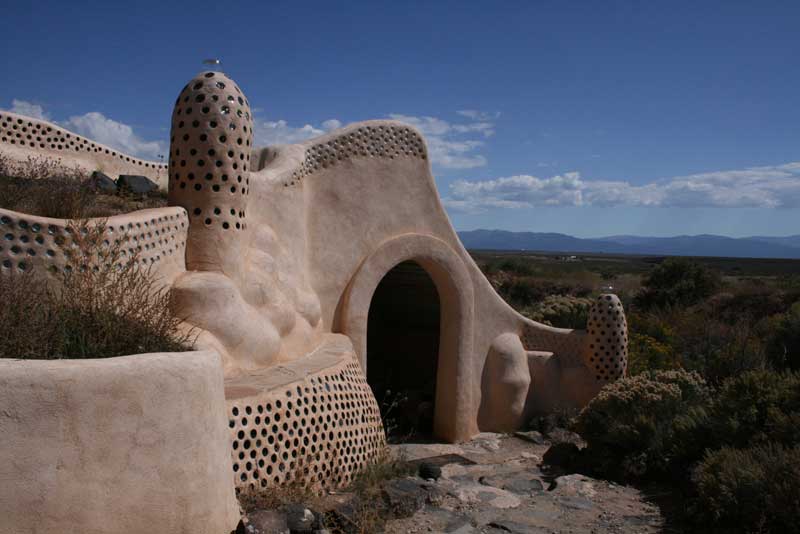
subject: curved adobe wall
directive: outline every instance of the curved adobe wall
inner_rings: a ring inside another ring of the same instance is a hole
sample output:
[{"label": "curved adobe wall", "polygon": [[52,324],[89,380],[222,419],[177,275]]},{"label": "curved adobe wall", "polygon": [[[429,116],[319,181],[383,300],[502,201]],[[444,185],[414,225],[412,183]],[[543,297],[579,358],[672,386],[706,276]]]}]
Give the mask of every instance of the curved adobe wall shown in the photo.
[{"label": "curved adobe wall", "polygon": [[219,354],[212,352],[146,354],[99,360],[27,361],[0,359],[0,433],[3,437],[0,458],[0,533],[57,532],[140,534],[155,532],[191,532],[195,534],[220,534],[232,531],[239,518],[231,472],[230,443],[226,425],[222,370]]},{"label": "curved adobe wall", "polygon": [[541,410],[585,406],[603,386],[623,376],[627,370],[628,345],[626,320],[621,303],[616,295],[604,294],[598,296],[590,309],[586,330],[571,330],[566,336],[556,337],[548,343],[546,339],[550,333],[534,323],[526,327],[523,337],[529,345],[552,346],[551,350],[560,356],[552,361],[536,358],[530,361],[531,375],[537,385],[531,393],[530,404]]},{"label": "curved adobe wall", "polygon": [[[461,314],[472,316],[472,326],[460,333],[463,343],[457,350],[457,357],[447,356],[446,336],[441,337],[440,361],[457,361],[463,369],[451,373],[466,378],[471,394],[456,394],[460,389],[451,389],[450,403],[458,407],[448,420],[466,421],[439,435],[450,440],[464,440],[479,430],[498,430],[497,406],[510,404],[497,399],[511,399],[517,413],[505,421],[523,421],[528,411],[581,405],[617,374],[600,374],[590,359],[590,333],[550,327],[525,319],[500,298],[460,242],[439,199],[422,137],[413,127],[392,121],[370,121],[349,126],[299,145],[304,151],[293,172],[281,174],[283,190],[302,189],[306,208],[306,241],[307,263],[312,286],[320,298],[324,327],[353,335],[359,351],[370,297],[358,297],[363,301],[353,319],[345,316],[354,309],[349,303],[365,262],[381,263],[373,257],[384,255],[383,244],[401,236],[416,236],[439,243],[431,246],[442,254],[449,249],[458,260],[442,267],[449,277],[459,280],[459,292],[470,286],[471,302],[443,313],[442,325],[462,321]],[[387,264],[371,277],[379,279],[394,266]],[[282,149],[273,160],[280,163]],[[436,279],[431,268],[420,263]],[[398,260],[415,259],[411,254]]]},{"label": "curved adobe wall", "polygon": [[239,86],[224,73],[210,71],[200,73],[185,86],[178,96],[172,118],[172,142],[170,150],[170,203],[183,206],[189,214],[190,223],[186,257],[187,272],[178,278],[173,286],[174,312],[202,331],[199,342],[222,353],[227,375],[250,372],[303,356],[319,344],[322,333],[318,298],[308,287],[302,251],[305,245],[303,227],[304,205],[286,198],[287,189],[275,187],[265,174],[251,173],[251,159],[258,162],[263,154],[251,154],[252,119],[248,102]]},{"label": "curved adobe wall", "polygon": [[398,235],[418,233],[442,238],[449,226],[435,189],[425,176],[430,176],[427,152],[422,137],[415,128],[395,121],[369,121],[349,126],[302,144],[303,155],[293,171],[276,178],[285,190],[302,190],[306,209],[306,245],[308,268],[312,285],[321,300],[323,323],[329,328],[334,325],[337,307],[347,285],[361,263],[383,242]]},{"label": "curved adobe wall", "polygon": [[348,485],[361,469],[384,451],[385,439],[379,408],[347,338],[340,335],[327,335],[319,348],[300,359],[256,373],[226,380],[226,392],[232,443],[233,470],[237,487],[253,489],[278,486],[299,478],[319,488],[333,489]]},{"label": "curved adobe wall", "polygon": [[113,178],[122,174],[146,176],[158,184],[160,188],[167,189],[167,165],[155,162],[136,158],[61,128],[52,123],[8,112],[3,110],[0,114],[0,151],[15,160],[23,162],[29,157],[45,157],[54,161],[60,161],[65,168],[78,167],[88,173],[99,169]]},{"label": "curved adobe wall", "polygon": [[332,135],[313,140],[306,146],[305,157],[299,166],[283,184],[287,187],[298,185],[303,179],[319,171],[334,167],[337,163],[360,157],[367,158],[386,158],[390,160],[397,158],[408,157],[427,160],[427,153],[424,141],[416,129],[401,123],[389,121],[369,121],[344,128]]},{"label": "curved adobe wall", "polygon": [[[152,274],[166,283],[185,270],[185,253],[188,222],[185,210],[178,207],[142,210],[105,219],[91,219],[90,223],[105,222],[106,245],[110,245],[114,240],[124,240],[121,252],[123,259],[137,253],[141,265],[151,269]],[[80,267],[73,264],[68,256],[69,251],[76,246],[74,237],[71,233],[73,229],[67,220],[33,216],[0,208],[0,275],[33,269],[43,273],[58,274]]]}]

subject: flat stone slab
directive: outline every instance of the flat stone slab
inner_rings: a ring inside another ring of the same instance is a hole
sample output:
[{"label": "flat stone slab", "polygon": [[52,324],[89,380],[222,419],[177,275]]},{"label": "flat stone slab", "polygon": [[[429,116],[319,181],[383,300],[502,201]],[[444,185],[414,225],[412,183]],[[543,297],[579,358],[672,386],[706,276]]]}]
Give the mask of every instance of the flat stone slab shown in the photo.
[{"label": "flat stone slab", "polygon": [[383,488],[383,497],[392,515],[399,518],[410,517],[422,507],[426,499],[426,493],[425,486],[417,480],[410,478],[389,481]]},{"label": "flat stone slab", "polygon": [[518,507],[521,503],[519,497],[505,490],[477,483],[464,481],[454,481],[452,480],[442,484],[447,490],[449,495],[454,497],[463,503],[468,505],[479,504],[491,507],[504,509]]},{"label": "flat stone slab", "polygon": [[416,469],[420,464],[427,463],[440,468],[448,464],[461,465],[474,465],[476,462],[457,454],[444,454],[442,455],[434,456],[408,461],[408,464]]},{"label": "flat stone slab", "polygon": [[571,497],[579,496],[591,499],[597,496],[596,484],[608,484],[605,482],[599,482],[589,477],[579,474],[572,474],[559,477],[555,479],[555,483],[554,494],[557,495]]},{"label": "flat stone slab", "polygon": [[547,528],[532,526],[533,525],[518,523],[513,521],[501,520],[491,522],[487,526],[488,528],[487,533],[499,533],[522,534],[551,534],[552,530]]},{"label": "flat stone slab", "polygon": [[158,189],[158,185],[147,177],[138,175],[120,175],[116,182],[116,184],[118,189],[128,191],[135,194],[145,194],[159,190]]},{"label": "flat stone slab", "polygon": [[94,191],[99,191],[107,193],[117,193],[117,184],[107,175],[99,171],[94,171],[86,184],[88,188]]},{"label": "flat stone slab", "polygon": [[537,431],[522,431],[518,432],[515,432],[514,435],[519,438],[529,441],[538,445],[544,445],[547,441],[541,433]]},{"label": "flat stone slab", "polygon": [[[540,464],[549,443],[539,444],[523,436],[481,435],[476,441],[458,445],[403,444],[404,454],[419,460],[436,455],[453,461],[443,461],[441,478],[429,485],[441,488],[444,496],[434,503],[428,502],[410,518],[389,520],[384,531],[388,534],[442,533],[453,534],[583,534],[622,533],[653,534],[662,532],[663,519],[657,507],[647,502],[636,489],[576,474],[568,474],[552,480],[541,471]],[[459,461],[460,457],[468,459],[470,463]]]},{"label": "flat stone slab", "polygon": [[246,534],[289,534],[290,530],[287,521],[286,515],[282,512],[275,510],[259,510],[248,515],[248,523],[245,527]]},{"label": "flat stone slab", "polygon": [[537,492],[544,491],[545,486],[542,480],[534,477],[530,474],[523,472],[513,475],[481,477],[478,481],[482,484],[498,488],[518,494],[528,495]]}]

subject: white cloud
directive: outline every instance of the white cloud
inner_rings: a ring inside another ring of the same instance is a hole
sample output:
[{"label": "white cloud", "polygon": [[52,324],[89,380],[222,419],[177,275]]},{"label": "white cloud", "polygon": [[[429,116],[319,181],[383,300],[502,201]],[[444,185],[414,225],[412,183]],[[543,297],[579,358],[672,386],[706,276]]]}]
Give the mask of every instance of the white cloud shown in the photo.
[{"label": "white cloud", "polygon": [[11,112],[42,120],[50,120],[48,116],[41,105],[36,104],[26,101],[16,99],[12,99],[12,106],[9,110]]},{"label": "white cloud", "polygon": [[338,119],[330,119],[325,121],[318,127],[308,124],[298,127],[290,126],[285,120],[267,121],[254,119],[254,142],[256,146],[266,146],[298,143],[311,138],[322,135],[330,131],[340,128],[342,124]]},{"label": "white cloud", "polygon": [[426,140],[431,161],[433,165],[443,168],[456,169],[465,169],[485,166],[487,161],[486,157],[476,152],[485,145],[483,140],[470,138],[476,136],[486,139],[494,135],[495,131],[493,122],[497,115],[490,115],[474,110],[460,110],[458,114],[472,120],[465,123],[452,123],[436,117],[424,116],[419,117],[399,114],[389,114],[391,119],[403,122],[414,126],[422,132]]},{"label": "white cloud", "polygon": [[458,110],[457,113],[462,116],[478,121],[485,122],[492,122],[501,116],[499,112],[491,113],[484,112],[477,110]]},{"label": "white cloud", "polygon": [[[445,169],[466,169],[487,166],[487,158],[479,151],[485,144],[484,140],[495,134],[495,121],[499,114],[491,114],[475,110],[461,110],[456,113],[469,121],[451,122],[436,117],[390,114],[389,118],[412,125],[419,129],[425,137],[431,162],[434,166]],[[152,159],[167,152],[167,144],[157,141],[147,141],[136,135],[131,126],[113,120],[98,112],[90,112],[83,115],[71,117],[61,125],[79,134],[132,155]],[[292,126],[285,120],[266,121],[255,118],[254,123],[254,134],[256,146],[298,143],[343,127],[339,119],[328,119],[317,125],[307,124],[300,126]],[[12,103],[12,112],[40,119],[51,120],[41,105],[15,99]]]},{"label": "white cloud", "polygon": [[11,107],[9,111],[37,119],[50,121],[94,141],[110,146],[132,156],[155,160],[158,156],[167,154],[167,148],[165,143],[158,141],[147,141],[135,134],[132,127],[126,124],[115,121],[98,112],[90,112],[83,115],[70,117],[66,122],[53,121],[41,105],[13,98]]},{"label": "white cloud", "polygon": [[400,114],[388,114],[391,119],[403,122],[414,126],[422,132],[426,136],[443,136],[452,132],[452,127],[447,121],[434,117],[425,116],[419,117]]},{"label": "white cloud", "polygon": [[584,180],[575,172],[544,178],[522,175],[478,181],[457,180],[450,185],[450,195],[443,200],[447,206],[458,211],[477,212],[495,208],[520,208],[536,206],[639,206],[662,207],[729,207],[800,208],[800,161],[781,165],[697,174],[638,185],[625,181]]},{"label": "white cloud", "polygon": [[342,123],[336,119],[330,119],[322,122],[322,128],[327,131],[338,129],[342,127]]},{"label": "white cloud", "polygon": [[[493,120],[498,116],[471,110],[462,110],[457,113],[472,120],[461,123],[452,123],[439,118],[424,116],[420,117],[397,114],[389,114],[389,118],[412,125],[419,129],[425,137],[431,162],[440,168],[465,169],[485,166],[487,162],[485,157],[477,152],[484,144],[483,139],[490,137],[495,133]],[[254,123],[255,146],[287,144],[298,143],[342,127],[343,123],[336,119],[329,119],[318,125],[308,124],[301,126],[292,126],[285,120],[268,121],[256,119]]]},{"label": "white cloud", "polygon": [[167,155],[166,145],[158,141],[146,141],[135,134],[131,126],[110,119],[98,112],[90,112],[83,115],[71,117],[61,125],[94,141],[110,146],[130,155],[148,159],[156,159],[160,155]]}]

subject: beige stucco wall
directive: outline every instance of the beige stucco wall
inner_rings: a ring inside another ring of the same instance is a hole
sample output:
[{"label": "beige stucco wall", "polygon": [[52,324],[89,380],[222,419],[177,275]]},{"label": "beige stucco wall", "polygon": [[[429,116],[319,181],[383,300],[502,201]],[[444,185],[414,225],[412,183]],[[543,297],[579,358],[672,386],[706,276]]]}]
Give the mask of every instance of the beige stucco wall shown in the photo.
[{"label": "beige stucco wall", "polygon": [[[135,256],[141,267],[147,269],[150,275],[161,284],[168,285],[180,274],[185,271],[185,251],[189,223],[186,211],[179,207],[162,208],[141,210],[131,213],[105,218],[89,219],[89,225],[102,225],[104,229],[104,246],[109,247],[120,241],[121,261],[127,261]],[[70,270],[80,268],[69,255],[77,246],[71,221],[30,215],[0,208],[0,275],[7,275],[32,270],[59,280],[62,275]]]},{"label": "beige stucco wall", "polygon": [[[443,306],[436,423],[438,437],[453,441],[467,439],[480,430],[501,430],[491,409],[482,409],[496,388],[506,386],[483,382],[487,358],[497,337],[510,334],[520,337],[522,354],[515,358],[530,361],[530,366],[514,365],[524,375],[508,380],[510,389],[520,389],[512,384],[530,382],[537,386],[537,392],[522,398],[525,412],[581,405],[607,382],[625,371],[600,377],[591,372],[585,360],[589,341],[585,332],[548,327],[523,318],[499,297],[458,239],[439,198],[422,134],[412,127],[395,121],[368,121],[352,125],[292,147],[275,147],[271,153],[260,152],[256,161],[265,161],[265,168],[254,176],[254,181],[267,180],[284,198],[298,197],[302,206],[304,235],[307,276],[320,301],[324,329],[347,334],[353,339],[358,355],[365,364],[365,332],[371,294],[380,278],[397,263],[411,259],[425,268],[434,280]],[[547,366],[535,365],[543,359],[551,361]],[[351,299],[353,291],[361,291],[358,298]],[[624,335],[616,341],[625,346]],[[545,389],[537,384],[556,385]]]},{"label": "beige stucco wall", "polygon": [[[173,285],[174,311],[200,331],[199,343],[216,349],[224,356],[226,376],[249,373],[305,356],[320,343],[322,332],[319,300],[307,281],[304,253],[305,239],[303,192],[286,188],[275,180],[276,172],[252,173],[251,164],[257,167],[263,163],[262,151],[251,152],[252,119],[248,102],[242,89],[223,72],[200,72],[179,92],[172,118],[169,167],[170,203],[186,207],[190,224],[186,261],[188,269]],[[289,156],[274,165],[290,172],[298,157]],[[302,154],[302,148],[287,151]]]},{"label": "beige stucco wall", "polygon": [[71,532],[85,534],[149,534],[155,532],[183,532],[195,534],[228,534],[238,522],[238,506],[235,500],[220,357],[212,352],[146,354],[99,360],[30,361],[0,360],[0,534]]},{"label": "beige stucco wall", "polygon": [[[440,339],[434,428],[439,438],[451,441],[465,440],[481,430],[509,430],[534,411],[581,406],[605,384],[626,372],[627,334],[621,306],[614,296],[604,296],[594,304],[589,331],[559,329],[536,323],[518,314],[499,297],[458,239],[438,196],[424,139],[416,128],[396,121],[370,121],[354,124],[299,144],[252,149],[250,105],[239,86],[222,72],[201,72],[180,91],[173,115],[169,167],[170,203],[187,209],[186,263],[169,268],[173,311],[198,331],[198,346],[220,352],[227,378],[246,377],[303,358],[320,346],[327,333],[342,333],[351,339],[363,372],[367,367],[366,329],[372,295],[383,276],[401,261],[417,261],[435,283],[441,304]],[[1,273],[11,272],[21,259],[3,257]],[[25,249],[17,244],[15,255]]]},{"label": "beige stucco wall", "polygon": [[122,174],[146,176],[158,184],[161,189],[167,189],[167,166],[162,163],[137,158],[69,131],[53,123],[5,111],[0,111],[0,153],[17,162],[25,162],[29,157],[50,159],[69,169],[76,167],[89,174],[96,170],[102,171],[113,179]]},{"label": "beige stucco wall", "polygon": [[269,369],[226,380],[226,392],[232,447],[231,451],[236,485],[242,489],[257,489],[279,486],[290,482],[299,476],[316,489],[335,489],[349,485],[361,470],[384,452],[385,436],[379,408],[356,358],[350,340],[343,335],[327,334],[318,348],[303,357]]}]

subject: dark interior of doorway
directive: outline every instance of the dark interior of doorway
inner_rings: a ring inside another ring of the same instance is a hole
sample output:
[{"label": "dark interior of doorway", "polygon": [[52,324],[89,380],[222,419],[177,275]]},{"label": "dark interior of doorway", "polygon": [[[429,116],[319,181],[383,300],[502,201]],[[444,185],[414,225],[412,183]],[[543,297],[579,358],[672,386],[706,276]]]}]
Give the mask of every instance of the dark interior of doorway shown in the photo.
[{"label": "dark interior of doorway", "polygon": [[387,273],[376,288],[369,310],[367,334],[367,379],[380,405],[385,427],[390,443],[429,438],[432,434],[439,349],[440,323],[440,303],[436,286],[426,271],[416,262],[408,261],[399,264]]}]

